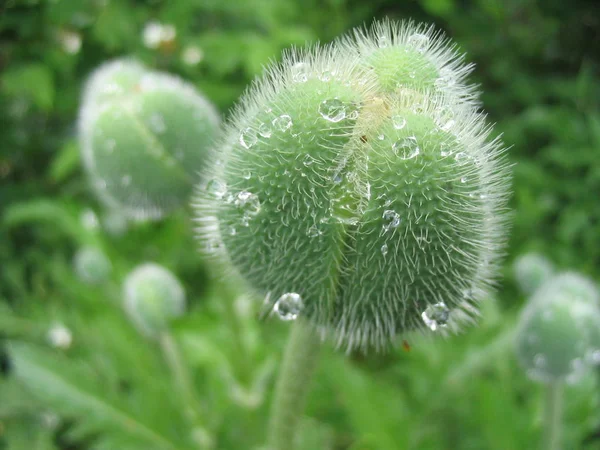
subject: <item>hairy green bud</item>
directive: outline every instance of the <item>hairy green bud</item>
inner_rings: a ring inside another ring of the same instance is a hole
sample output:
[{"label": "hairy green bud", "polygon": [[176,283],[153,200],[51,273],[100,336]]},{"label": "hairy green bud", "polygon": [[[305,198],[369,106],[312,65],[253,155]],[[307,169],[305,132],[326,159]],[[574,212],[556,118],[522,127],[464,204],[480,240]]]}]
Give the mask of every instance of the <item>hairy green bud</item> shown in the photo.
[{"label": "hairy green bud", "polygon": [[216,134],[219,121],[217,113],[212,105],[189,84],[174,76],[150,71],[138,63],[127,60],[118,60],[102,66],[93,73],[85,87],[80,114],[79,130],[83,162],[92,180],[95,191],[109,206],[119,208],[128,216],[135,219],[158,219],[188,201],[196,173],[203,168],[207,150]]},{"label": "hairy green bud", "polygon": [[549,260],[543,256],[536,253],[528,253],[517,258],[514,263],[513,268],[514,277],[519,287],[524,294],[529,295],[533,294],[535,290],[539,287],[553,275],[554,270],[553,266]]},{"label": "hairy green bud", "polygon": [[147,263],[136,267],[127,277],[125,281],[123,291],[125,311],[131,320],[141,333],[151,338],[156,338],[162,332],[167,330],[171,320],[184,314],[186,306],[184,289],[179,280],[167,269],[157,264]]},{"label": "hairy green bud", "polygon": [[346,348],[386,347],[398,334],[414,329],[453,330],[477,314],[476,303],[488,293],[505,239],[505,207],[509,181],[500,141],[490,138],[491,129],[476,108],[474,89],[463,80],[471,69],[447,42],[429,27],[384,22],[327,46],[290,52],[245,94],[217,149],[210,174],[198,189],[197,214],[207,249],[248,282],[255,291],[267,295],[269,306],[286,321],[302,316],[323,334],[332,336]]},{"label": "hairy green bud", "polygon": [[73,262],[76,274],[83,282],[90,284],[99,284],[108,280],[112,268],[112,264],[108,258],[100,249],[93,247],[85,247],[78,250],[74,257],[74,261]]},{"label": "hairy green bud", "polygon": [[517,330],[516,351],[519,362],[531,378],[544,382],[563,381],[574,384],[592,364],[600,362],[600,295],[596,287],[590,280],[576,273],[563,273],[549,280],[536,290],[529,303],[522,313]]}]

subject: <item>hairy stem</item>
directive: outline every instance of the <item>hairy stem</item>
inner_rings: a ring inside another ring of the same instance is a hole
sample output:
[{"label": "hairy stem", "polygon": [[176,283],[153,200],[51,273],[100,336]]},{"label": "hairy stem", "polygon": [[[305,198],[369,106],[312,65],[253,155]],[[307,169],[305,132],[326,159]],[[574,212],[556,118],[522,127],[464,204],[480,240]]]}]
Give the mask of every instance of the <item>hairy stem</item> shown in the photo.
[{"label": "hairy stem", "polygon": [[196,435],[200,437],[198,443],[201,448],[211,448],[209,435],[205,428],[202,413],[201,406],[192,379],[189,369],[182,356],[178,345],[172,334],[168,330],[160,333],[159,342],[162,352],[175,383],[176,388],[182,402],[185,406],[185,414],[195,431]]},{"label": "hairy stem", "polygon": [[562,426],[563,395],[564,389],[562,382],[555,381],[546,385],[546,392],[544,418],[544,425],[545,441],[544,450],[560,450],[561,446]]},{"label": "hairy stem", "polygon": [[293,450],[299,421],[303,413],[311,377],[316,367],[321,343],[320,339],[315,331],[301,320],[297,320],[293,325],[284,354],[281,368],[276,385],[271,411],[268,434],[268,450]]}]

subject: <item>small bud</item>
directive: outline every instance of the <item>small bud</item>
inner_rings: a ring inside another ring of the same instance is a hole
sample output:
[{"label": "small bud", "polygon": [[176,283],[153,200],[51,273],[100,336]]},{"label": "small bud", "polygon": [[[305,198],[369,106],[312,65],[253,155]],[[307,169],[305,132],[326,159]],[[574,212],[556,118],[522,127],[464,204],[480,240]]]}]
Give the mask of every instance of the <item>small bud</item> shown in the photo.
[{"label": "small bud", "polygon": [[516,343],[516,353],[520,363],[532,379],[545,382],[562,381],[569,383],[575,383],[595,361],[600,345],[600,296],[596,287],[587,278],[575,273],[563,273],[550,279],[537,289],[522,313],[517,330]]},{"label": "small bud", "polygon": [[67,350],[71,347],[73,339],[71,331],[68,328],[61,324],[56,324],[50,328],[47,334],[47,340],[51,346],[63,350]]},{"label": "small bud", "polygon": [[185,311],[185,292],[179,280],[168,269],[153,263],[147,263],[137,267],[127,277],[124,284],[124,304],[126,312],[134,324],[142,334],[152,338],[157,337],[159,333],[167,330],[172,319],[182,316]]},{"label": "small bud", "polygon": [[535,253],[528,253],[517,258],[513,266],[514,277],[519,287],[524,294],[528,295],[532,295],[538,287],[539,287],[552,276],[554,269],[549,260],[543,256]]},{"label": "small bud", "polygon": [[217,132],[219,120],[214,107],[189,84],[176,77],[162,73],[152,72],[136,62],[125,60],[120,60],[103,65],[94,72],[85,86],[79,122],[79,131],[83,161],[98,196],[110,206],[121,209],[127,216],[136,219],[158,219],[177,207],[187,203],[195,175],[203,166],[207,150]]},{"label": "small bud", "polygon": [[476,303],[488,294],[506,237],[505,212],[509,176],[502,155],[504,150],[476,108],[475,90],[464,81],[471,69],[440,34],[422,26],[382,22],[368,32],[360,31],[327,47],[288,53],[282,63],[269,69],[266,76],[247,92],[216,149],[213,165],[198,191],[197,214],[208,249],[248,282],[251,288],[278,301],[270,304],[284,321],[301,317],[348,348],[385,347],[398,335],[410,330],[454,330],[477,313]]},{"label": "small bud", "polygon": [[100,284],[108,280],[112,269],[111,263],[107,256],[99,249],[94,247],[84,247],[75,253],[74,262],[75,272],[80,279],[86,283],[91,284]]}]

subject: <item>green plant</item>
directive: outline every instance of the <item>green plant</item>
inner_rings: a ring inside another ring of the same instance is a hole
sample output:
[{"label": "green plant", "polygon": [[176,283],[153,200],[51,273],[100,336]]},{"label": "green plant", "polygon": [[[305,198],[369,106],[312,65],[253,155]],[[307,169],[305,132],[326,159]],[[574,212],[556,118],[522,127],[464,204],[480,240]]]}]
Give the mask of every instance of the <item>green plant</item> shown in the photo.
[{"label": "green plant", "polygon": [[536,290],[521,315],[516,334],[516,353],[519,361],[529,377],[546,385],[545,424],[545,450],[555,450],[561,448],[563,385],[576,383],[594,365],[600,361],[600,294],[593,282],[578,273],[563,273],[551,278]]},{"label": "green plant", "polygon": [[457,330],[477,314],[477,302],[488,294],[505,238],[505,207],[508,190],[508,174],[500,141],[490,137],[491,130],[479,112],[475,89],[464,80],[472,68],[446,39],[422,24],[381,22],[368,31],[359,30],[329,46],[288,53],[282,63],[271,67],[263,78],[244,96],[219,145],[195,204],[207,249],[247,282],[249,288],[267,297],[267,306],[285,320],[296,319],[282,369],[272,412],[269,445],[276,450],[292,444],[307,380],[319,342],[317,335],[332,337],[338,345],[351,349],[387,348],[397,337],[413,329]]},{"label": "green plant", "polygon": [[103,65],[92,74],[86,85],[82,100],[79,122],[80,145],[84,164],[89,174],[95,191],[104,202],[135,219],[158,219],[174,209],[187,203],[197,171],[203,167],[208,147],[216,135],[219,119],[214,107],[188,83],[171,75],[150,71],[140,64],[129,60],[118,60]]},{"label": "green plant", "polygon": [[538,287],[539,287],[552,276],[554,272],[554,268],[550,261],[542,255],[535,253],[528,253],[518,257],[513,264],[513,271],[514,277],[521,291],[527,295],[532,295]]}]

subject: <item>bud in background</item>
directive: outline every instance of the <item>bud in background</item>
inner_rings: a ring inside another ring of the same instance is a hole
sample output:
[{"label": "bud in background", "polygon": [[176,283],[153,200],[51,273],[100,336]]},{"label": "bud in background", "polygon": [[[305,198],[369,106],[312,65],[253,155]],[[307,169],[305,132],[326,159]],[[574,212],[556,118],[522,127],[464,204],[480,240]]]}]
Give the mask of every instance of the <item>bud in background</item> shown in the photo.
[{"label": "bud in background", "polygon": [[526,295],[532,295],[538,287],[539,287],[553,275],[554,269],[550,261],[542,255],[535,253],[528,253],[518,257],[513,264],[513,275],[521,291]]},{"label": "bud in background", "polygon": [[174,209],[187,203],[197,172],[203,168],[207,150],[218,130],[219,120],[216,110],[193,86],[174,76],[150,71],[140,64],[129,60],[118,60],[103,65],[92,74],[84,89],[79,121],[80,143],[84,165],[100,198],[110,206],[120,209],[129,217],[135,219],[159,219]]},{"label": "bud in background", "polygon": [[592,282],[583,276],[576,273],[563,273],[552,278],[538,288],[521,315],[517,331],[516,351],[519,362],[531,378],[543,382],[562,382],[575,383],[593,363],[597,362],[600,348],[600,294]]},{"label": "bud in background", "polygon": [[157,264],[151,263],[146,263],[134,269],[126,278],[124,285],[124,305],[126,313],[141,333],[151,338],[156,338],[163,332],[168,331],[169,323],[174,319],[184,314],[186,306],[184,289],[179,280],[167,269]]},{"label": "bud in background", "polygon": [[108,258],[100,249],[93,247],[85,247],[78,250],[74,257],[74,266],[77,276],[86,283],[91,284],[100,284],[107,281],[110,275],[112,268],[112,264]]}]

